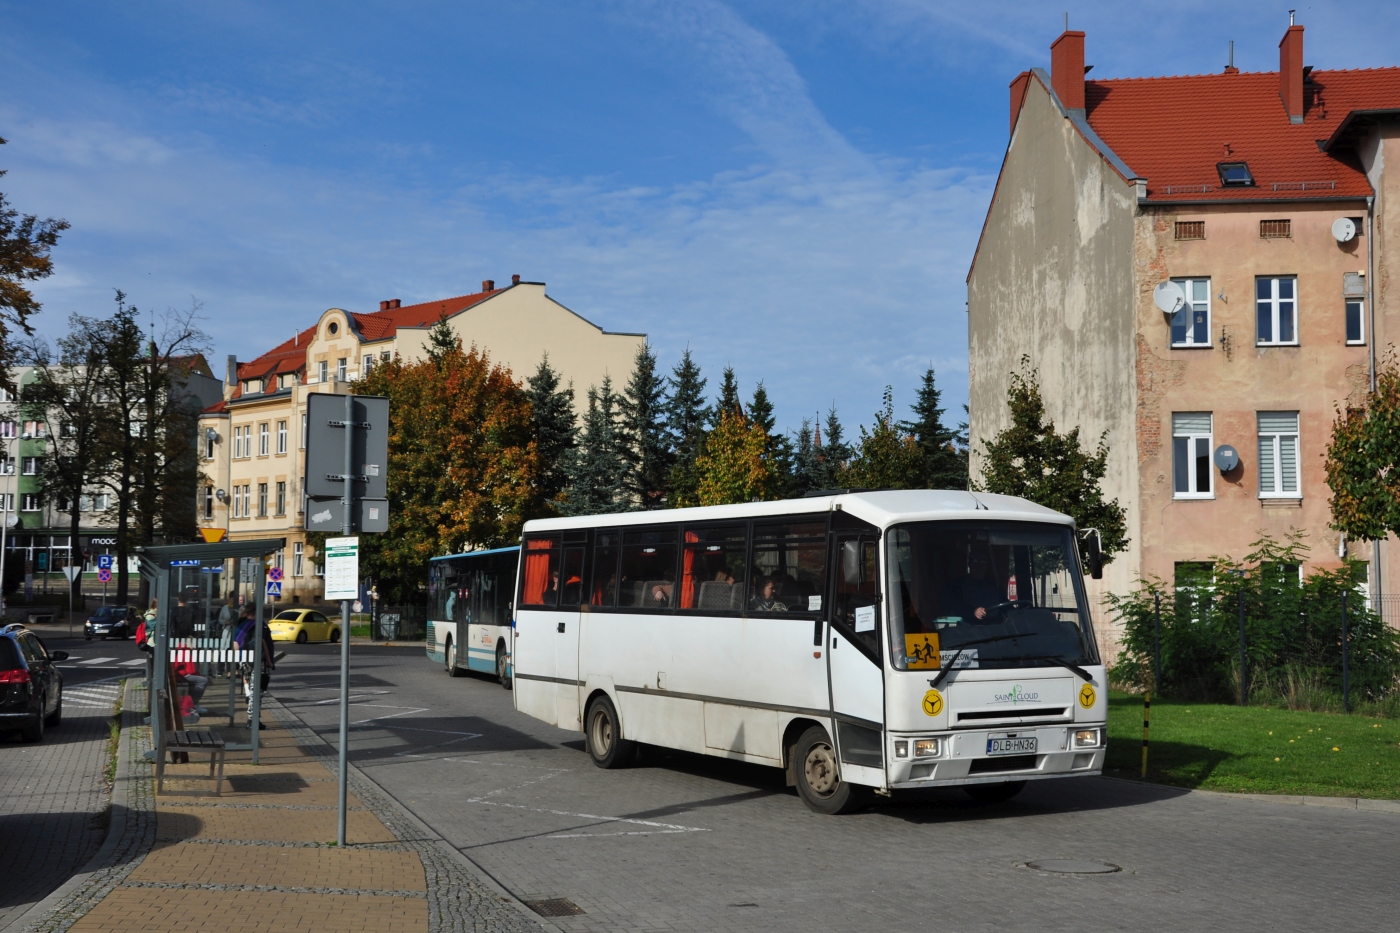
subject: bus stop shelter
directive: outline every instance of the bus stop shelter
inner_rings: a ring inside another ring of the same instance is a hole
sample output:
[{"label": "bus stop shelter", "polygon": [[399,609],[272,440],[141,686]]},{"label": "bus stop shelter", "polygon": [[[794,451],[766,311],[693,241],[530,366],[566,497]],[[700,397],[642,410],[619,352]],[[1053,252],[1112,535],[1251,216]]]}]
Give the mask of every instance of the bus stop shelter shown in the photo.
[{"label": "bus stop shelter", "polygon": [[[176,685],[171,682],[172,662],[194,662],[211,671],[216,665],[229,673],[229,726],[234,726],[237,665],[252,664],[252,685],[261,685],[264,663],[261,638],[266,609],[266,558],[286,547],[284,538],[224,542],[142,547],[136,549],[142,576],[148,581],[156,606],[152,678],[148,688],[149,712],[153,726],[161,721],[158,697],[163,690],[178,704]],[[255,600],[255,637],[245,651],[223,642],[218,621],[221,589],[215,580],[229,560],[253,559],[256,567]],[[253,763],[258,763],[261,701],[261,689],[253,689],[248,743],[227,743],[227,750],[251,750]],[[158,760],[165,754],[163,729],[154,728],[154,756]]]}]

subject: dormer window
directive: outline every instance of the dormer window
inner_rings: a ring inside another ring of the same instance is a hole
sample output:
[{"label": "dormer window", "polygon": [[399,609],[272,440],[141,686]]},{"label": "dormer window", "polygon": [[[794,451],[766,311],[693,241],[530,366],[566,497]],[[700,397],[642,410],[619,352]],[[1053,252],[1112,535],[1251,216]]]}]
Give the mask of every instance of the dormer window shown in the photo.
[{"label": "dormer window", "polygon": [[244,392],[250,394],[260,393],[262,390],[262,384],[260,380],[247,380],[244,384]]},{"label": "dormer window", "polygon": [[334,321],[329,323],[327,330],[330,335],[335,335],[338,333],[339,327],[338,323]]},{"label": "dormer window", "polygon": [[1217,170],[1223,187],[1249,187],[1254,186],[1255,182],[1246,162],[1222,162],[1217,164]]}]

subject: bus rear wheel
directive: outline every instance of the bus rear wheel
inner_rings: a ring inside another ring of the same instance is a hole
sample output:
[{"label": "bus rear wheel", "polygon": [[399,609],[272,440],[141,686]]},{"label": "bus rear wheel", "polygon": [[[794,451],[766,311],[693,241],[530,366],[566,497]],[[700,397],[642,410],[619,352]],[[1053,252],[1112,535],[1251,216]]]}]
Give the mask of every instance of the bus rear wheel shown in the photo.
[{"label": "bus rear wheel", "polygon": [[864,788],[853,785],[841,779],[839,765],[834,747],[825,730],[819,726],[814,726],[805,731],[792,748],[791,758],[797,792],[806,806],[815,812],[827,815],[846,814],[868,803],[868,796]]},{"label": "bus rear wheel", "polygon": [[974,800],[981,803],[1000,803],[1011,799],[1021,792],[1026,785],[1027,781],[1014,781],[1010,782],[966,785],[962,789]]},{"label": "bus rear wheel", "polygon": [[449,676],[454,677],[461,677],[461,671],[457,665],[457,649],[455,643],[449,635],[446,643],[445,650],[445,669]]},{"label": "bus rear wheel", "polygon": [[618,717],[612,701],[607,696],[599,696],[590,703],[585,718],[585,734],[587,750],[594,764],[602,769],[614,769],[624,767],[635,759],[635,743],[622,738]]}]

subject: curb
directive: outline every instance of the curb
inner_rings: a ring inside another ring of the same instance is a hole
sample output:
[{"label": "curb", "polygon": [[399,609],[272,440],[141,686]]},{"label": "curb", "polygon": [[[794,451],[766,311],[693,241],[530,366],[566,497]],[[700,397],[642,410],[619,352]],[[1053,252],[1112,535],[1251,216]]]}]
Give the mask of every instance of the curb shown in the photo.
[{"label": "curb", "polygon": [[1303,795],[1281,795],[1215,791],[1180,787],[1136,779],[1105,775],[1101,775],[1102,779],[1151,788],[1175,791],[1186,794],[1199,795],[1239,802],[1261,802],[1285,805],[1308,806],[1365,811],[1371,812],[1400,813],[1400,800],[1350,797],[1334,797]]},{"label": "curb", "polygon": [[154,798],[150,775],[133,771],[133,764],[149,746],[149,730],[142,726],[142,711],[133,708],[132,699],[138,692],[133,678],[127,680],[123,699],[122,722],[117,759],[117,769],[109,802],[111,821],[106,838],[96,854],[78,873],[6,927],[4,933],[62,933],[79,920],[138,866],[153,846],[155,837]]},{"label": "curb", "polygon": [[[485,870],[431,828],[382,786],[352,763],[348,763],[348,787],[381,817],[383,808],[391,809],[396,819],[384,820],[399,839],[420,854],[427,875],[430,907],[429,933],[463,930],[519,930],[519,924],[499,923],[506,918],[481,918],[465,915],[461,908],[474,906],[469,902],[463,903],[458,888],[463,886],[450,877],[453,868],[475,883],[512,909],[528,929],[564,933],[560,928],[529,908]],[[263,702],[279,713],[288,730],[306,750],[317,756],[332,775],[338,772],[338,750],[278,700],[264,693]],[[445,878],[437,877],[439,868],[431,859],[432,854],[443,856],[450,864]]]},{"label": "curb", "polygon": [[373,640],[366,636],[351,636],[350,643],[355,646],[376,647],[403,647],[426,648],[426,641],[385,641]]}]

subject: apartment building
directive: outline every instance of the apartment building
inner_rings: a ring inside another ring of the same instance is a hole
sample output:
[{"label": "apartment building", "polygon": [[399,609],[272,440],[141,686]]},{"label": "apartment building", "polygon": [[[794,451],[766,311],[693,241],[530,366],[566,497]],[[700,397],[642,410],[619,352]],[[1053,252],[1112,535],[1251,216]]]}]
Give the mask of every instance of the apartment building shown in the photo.
[{"label": "apartment building", "polygon": [[978,442],[1005,426],[1007,377],[1024,354],[1039,371],[1048,412],[1062,430],[1077,425],[1090,440],[1105,432],[1112,453],[1105,489],[1127,509],[1132,547],[1109,566],[1100,591],[1124,592],[1141,575],[1171,580],[1181,565],[1219,555],[1243,556],[1260,536],[1304,532],[1312,567],[1336,566],[1342,552],[1369,561],[1373,592],[1400,585],[1400,550],[1391,543],[1343,542],[1331,527],[1323,458],[1336,408],[1362,399],[1374,375],[1378,352],[1400,339],[1400,302],[1391,286],[1400,256],[1387,225],[1400,215],[1400,68],[1323,70],[1304,63],[1303,25],[1289,25],[1279,45],[1279,71],[1243,74],[1231,64],[1218,74],[1136,79],[1086,79],[1085,33],[1067,30],[1051,45],[1051,69],[1025,71],[1011,82],[1011,139],[968,278],[971,430],[974,472],[978,467]]},{"label": "apartment building", "polygon": [[479,293],[405,306],[397,299],[381,301],[377,312],[353,312],[338,308],[327,309],[314,324],[249,362],[229,360],[225,399],[204,411],[199,429],[206,480],[200,492],[199,521],[204,528],[225,528],[231,539],[286,537],[288,546],[276,559],[284,574],[282,604],[319,603],[324,591],[320,568],[305,539],[303,498],[307,396],[316,393],[340,393],[379,364],[398,356],[408,361],[423,358],[430,329],[444,316],[464,347],[476,346],[523,381],[547,353],[552,367],[581,394],[610,375],[615,383],[627,379],[646,335],[607,332],[547,296],[544,282],[524,282],[514,275],[511,284],[500,288],[486,279]]}]

